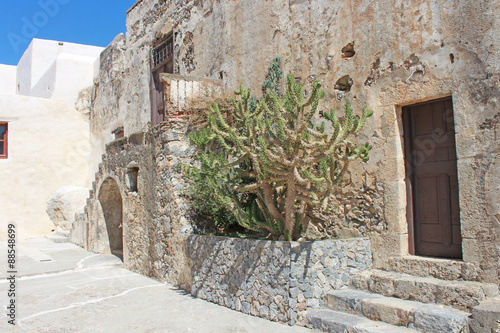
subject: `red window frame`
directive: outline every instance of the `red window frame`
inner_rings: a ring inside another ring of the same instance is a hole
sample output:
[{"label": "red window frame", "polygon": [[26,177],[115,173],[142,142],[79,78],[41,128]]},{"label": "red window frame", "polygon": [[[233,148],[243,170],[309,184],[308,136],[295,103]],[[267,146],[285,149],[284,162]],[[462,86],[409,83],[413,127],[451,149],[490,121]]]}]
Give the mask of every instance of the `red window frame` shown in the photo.
[{"label": "red window frame", "polygon": [[8,124],[6,123],[0,123],[0,127],[6,128],[5,129],[4,136],[2,140],[0,137],[0,145],[4,146],[3,147],[3,154],[0,154],[0,159],[7,159],[8,157]]}]

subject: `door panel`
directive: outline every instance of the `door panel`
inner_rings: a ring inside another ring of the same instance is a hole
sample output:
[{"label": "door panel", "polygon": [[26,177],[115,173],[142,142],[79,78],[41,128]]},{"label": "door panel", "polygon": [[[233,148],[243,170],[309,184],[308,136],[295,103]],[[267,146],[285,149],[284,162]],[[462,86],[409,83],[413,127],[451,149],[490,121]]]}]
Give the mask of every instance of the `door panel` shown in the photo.
[{"label": "door panel", "polygon": [[412,254],[438,257],[457,258],[462,258],[460,228],[455,139],[451,98],[444,99],[403,108],[406,173],[408,204],[407,216],[410,228],[410,238],[411,250]]}]

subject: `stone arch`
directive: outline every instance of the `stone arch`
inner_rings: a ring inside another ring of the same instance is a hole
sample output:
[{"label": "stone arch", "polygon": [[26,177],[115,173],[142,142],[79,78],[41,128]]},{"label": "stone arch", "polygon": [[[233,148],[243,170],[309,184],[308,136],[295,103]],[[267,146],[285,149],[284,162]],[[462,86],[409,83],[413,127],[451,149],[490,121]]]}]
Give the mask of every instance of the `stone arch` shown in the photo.
[{"label": "stone arch", "polygon": [[98,198],[102,208],[108,236],[110,252],[123,260],[123,202],[121,193],[117,181],[108,176],[102,183],[100,187]]}]

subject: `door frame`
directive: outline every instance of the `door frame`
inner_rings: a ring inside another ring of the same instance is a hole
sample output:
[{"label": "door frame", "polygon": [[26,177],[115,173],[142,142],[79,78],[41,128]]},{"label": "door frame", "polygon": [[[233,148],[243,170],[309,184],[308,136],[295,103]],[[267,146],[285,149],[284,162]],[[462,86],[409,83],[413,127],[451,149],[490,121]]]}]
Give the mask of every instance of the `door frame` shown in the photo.
[{"label": "door frame", "polygon": [[[403,132],[402,136],[404,153],[405,175],[406,192],[407,200],[406,217],[408,228],[408,250],[410,255],[417,255],[416,250],[415,239],[416,235],[414,213],[415,202],[416,198],[413,192],[411,177],[415,173],[412,155],[407,153],[411,151],[411,121],[407,109],[422,105],[448,100],[450,100],[453,106],[453,99],[451,95],[429,99],[414,103],[410,103],[400,106]],[[455,135],[455,150],[456,148],[456,133]],[[456,163],[458,171],[458,157]],[[463,250],[462,252],[462,259],[463,257]],[[458,190],[458,196],[459,194],[459,188]]]}]

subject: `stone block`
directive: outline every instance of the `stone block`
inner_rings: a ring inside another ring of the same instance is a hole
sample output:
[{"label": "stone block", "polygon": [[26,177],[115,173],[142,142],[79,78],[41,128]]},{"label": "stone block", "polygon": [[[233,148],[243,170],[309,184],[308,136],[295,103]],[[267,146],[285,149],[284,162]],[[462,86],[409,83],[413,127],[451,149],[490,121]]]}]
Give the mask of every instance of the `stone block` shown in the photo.
[{"label": "stone block", "polygon": [[372,235],[371,240],[372,249],[373,257],[373,266],[377,268],[385,268],[388,266],[387,262],[390,257],[408,255],[408,234],[400,234],[389,232],[379,235]]},{"label": "stone block", "polygon": [[473,282],[465,283],[467,282],[452,282],[447,284],[443,284],[440,288],[436,288],[436,303],[451,305],[457,308],[462,309],[467,309],[470,311],[474,307],[479,304],[479,302],[485,299],[485,296],[483,290],[480,285]]},{"label": "stone block", "polygon": [[369,271],[365,271],[350,277],[350,285],[354,288],[364,290],[368,290],[368,283],[370,276],[371,276]]},{"label": "stone block", "polygon": [[427,331],[434,332],[461,333],[468,328],[469,320],[469,314],[464,312],[448,308],[427,307],[423,307],[415,311],[415,323],[414,321],[415,328]]},{"label": "stone block", "polygon": [[392,296],[394,293],[394,283],[395,275],[387,272],[378,272],[378,274],[372,274],[368,282],[368,289],[369,291],[381,294],[385,296]]},{"label": "stone block", "polygon": [[384,201],[385,205],[384,210],[384,214],[387,224],[389,232],[400,234],[407,233],[407,228],[408,226],[406,218],[406,185],[404,178],[401,180],[393,182],[388,182],[385,184]]},{"label": "stone block", "polygon": [[378,298],[366,299],[361,302],[362,315],[372,320],[384,322],[393,325],[401,325],[407,327],[409,324],[414,322],[414,311],[423,305],[416,302],[399,300],[397,299],[383,297],[385,298]]},{"label": "stone block", "polygon": [[479,305],[472,309],[472,316],[470,325],[471,333],[485,333],[500,332],[500,300],[496,299],[497,300],[487,300],[480,303]]},{"label": "stone block", "polygon": [[398,257],[390,258],[388,265],[389,269],[402,273],[425,277],[429,276],[444,280],[452,280],[452,281],[460,279],[467,280],[477,280],[477,269],[474,263],[455,260],[432,258],[413,256],[404,256],[402,257]]},{"label": "stone block", "polygon": [[394,111],[394,101],[389,105],[380,107],[380,112],[382,113],[381,120],[381,127],[382,135],[387,138],[396,137],[400,137],[402,132],[401,124],[400,126],[397,116]]},{"label": "stone block", "polygon": [[58,189],[51,194],[47,202],[47,213],[56,227],[59,227],[65,230],[69,230],[75,220],[75,214],[79,214],[82,213],[89,193],[87,188],[74,186],[65,186]]},{"label": "stone block", "polygon": [[326,295],[326,306],[332,310],[341,311],[349,313],[361,313],[361,302],[364,300],[373,298],[378,296],[358,290],[348,289],[342,290],[337,290],[330,293]]},{"label": "stone block", "polygon": [[402,299],[412,299],[413,296],[418,294],[419,290],[415,284],[415,280],[409,280],[405,278],[398,278],[394,280],[394,296],[395,296]]},{"label": "stone block", "polygon": [[348,333],[411,333],[415,333],[415,330],[403,327],[399,327],[379,322],[370,322],[368,323],[361,323],[354,326],[349,329]]},{"label": "stone block", "polygon": [[311,310],[313,311],[308,311],[307,316],[308,319],[313,328],[318,329],[329,332],[347,332],[349,328],[361,323],[368,321],[361,317],[340,312],[329,310]]}]

